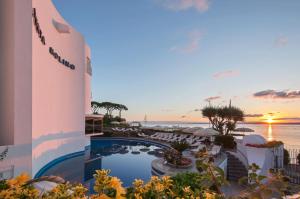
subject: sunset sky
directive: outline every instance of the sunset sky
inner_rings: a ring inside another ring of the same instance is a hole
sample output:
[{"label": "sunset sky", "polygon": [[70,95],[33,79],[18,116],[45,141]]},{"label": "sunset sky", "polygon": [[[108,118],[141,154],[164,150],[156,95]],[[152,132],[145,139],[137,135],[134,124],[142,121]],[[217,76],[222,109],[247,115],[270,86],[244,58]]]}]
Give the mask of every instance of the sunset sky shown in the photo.
[{"label": "sunset sky", "polygon": [[275,122],[300,122],[300,0],[254,0],[248,1],[232,0],[73,0],[53,0],[58,9],[65,19],[84,35],[92,50],[93,80],[93,100],[100,101],[110,101],[127,105],[130,110],[123,115],[129,120],[143,120],[146,113],[149,121],[185,121],[202,122],[207,120],[202,118],[200,111],[209,101],[215,105],[221,105],[228,104],[231,98],[233,104],[243,109],[248,116],[246,121],[265,121],[271,119]]}]

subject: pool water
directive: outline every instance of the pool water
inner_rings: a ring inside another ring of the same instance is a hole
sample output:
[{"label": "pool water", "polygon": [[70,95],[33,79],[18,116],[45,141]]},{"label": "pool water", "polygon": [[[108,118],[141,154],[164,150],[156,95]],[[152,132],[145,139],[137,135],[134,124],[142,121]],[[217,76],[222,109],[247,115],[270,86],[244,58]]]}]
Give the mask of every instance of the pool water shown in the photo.
[{"label": "pool water", "polygon": [[151,170],[151,163],[153,160],[158,158],[161,153],[166,147],[157,143],[138,140],[114,139],[92,139],[90,150],[85,151],[85,154],[73,158],[67,159],[51,167],[45,171],[43,175],[57,175],[63,177],[64,179],[73,183],[83,183],[92,193],[94,184],[93,175],[95,170],[102,169],[108,169],[112,171],[110,175],[115,176],[121,179],[125,187],[131,186],[134,179],[141,179],[145,181],[148,181],[152,175]]}]

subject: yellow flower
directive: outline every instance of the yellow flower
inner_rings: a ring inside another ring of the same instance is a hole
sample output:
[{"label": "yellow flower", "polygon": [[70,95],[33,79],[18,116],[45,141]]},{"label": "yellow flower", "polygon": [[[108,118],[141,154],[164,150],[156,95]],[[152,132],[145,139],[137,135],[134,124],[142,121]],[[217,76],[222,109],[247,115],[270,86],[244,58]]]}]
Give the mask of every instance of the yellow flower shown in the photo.
[{"label": "yellow flower", "polygon": [[160,183],[156,183],[155,186],[155,190],[158,192],[163,192],[164,190],[164,186]]},{"label": "yellow flower", "polygon": [[92,196],[92,199],[111,199],[111,198],[104,194],[103,194],[99,196]]},{"label": "yellow flower", "polygon": [[143,199],[143,198],[140,194],[136,193],[135,192],[134,197],[136,199]]},{"label": "yellow flower", "polygon": [[158,176],[152,176],[150,181],[154,182],[159,181],[159,180]]},{"label": "yellow flower", "polygon": [[135,187],[139,187],[143,186],[144,182],[144,181],[139,179],[135,179],[133,183],[134,188]]},{"label": "yellow flower", "polygon": [[190,186],[186,186],[188,187],[184,187],[183,190],[185,193],[191,193],[191,191]]},{"label": "yellow flower", "polygon": [[116,188],[121,186],[122,183],[121,183],[120,179],[116,178],[118,177],[111,177],[110,182],[111,183],[109,183],[112,188]]},{"label": "yellow flower", "polygon": [[215,199],[215,194],[214,194],[207,192],[205,194],[205,198],[208,199]]},{"label": "yellow flower", "polygon": [[15,178],[13,179],[11,179],[7,181],[10,186],[21,186],[27,182],[30,178],[29,177],[26,173],[23,173],[21,174]]}]

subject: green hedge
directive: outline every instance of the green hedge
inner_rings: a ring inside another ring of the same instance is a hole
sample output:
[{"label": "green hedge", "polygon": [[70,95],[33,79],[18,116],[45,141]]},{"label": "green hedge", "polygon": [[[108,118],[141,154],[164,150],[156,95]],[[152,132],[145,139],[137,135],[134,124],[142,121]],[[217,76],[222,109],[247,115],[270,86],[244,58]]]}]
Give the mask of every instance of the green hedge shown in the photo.
[{"label": "green hedge", "polygon": [[234,149],[236,146],[236,144],[234,140],[234,137],[230,135],[219,135],[215,137],[215,141],[213,142],[217,145],[220,145],[227,149]]}]

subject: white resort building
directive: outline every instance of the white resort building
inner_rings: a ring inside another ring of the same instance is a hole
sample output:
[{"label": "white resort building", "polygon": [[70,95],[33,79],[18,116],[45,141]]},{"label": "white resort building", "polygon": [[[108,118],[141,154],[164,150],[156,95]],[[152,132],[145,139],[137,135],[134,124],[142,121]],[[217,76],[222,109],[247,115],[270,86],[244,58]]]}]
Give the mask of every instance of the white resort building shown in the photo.
[{"label": "white resort building", "polygon": [[[40,176],[48,167],[66,159],[81,155],[82,159],[79,164],[74,163],[75,168],[84,167],[85,161],[84,152],[91,143],[91,135],[98,135],[102,133],[102,115],[92,115],[91,108],[91,82],[92,74],[90,49],[86,43],[84,37],[65,21],[56,9],[51,0],[0,0],[0,23],[1,27],[0,36],[0,117],[0,179],[13,177],[25,172],[33,177]],[[248,175],[248,168],[253,162],[260,166],[260,174],[267,175],[270,168],[283,168],[283,146],[272,148],[258,148],[254,145],[265,144],[267,140],[257,135],[246,136],[241,140],[236,140],[238,150],[226,152],[225,158],[217,164],[224,170],[228,177],[237,177],[241,174]],[[187,135],[168,134],[170,136],[155,134],[151,136],[139,134],[141,139],[133,142],[139,142],[145,137],[150,140],[156,139],[160,143],[180,139],[186,139]],[[85,166],[93,167],[91,160]],[[165,174],[157,167],[155,172]],[[97,168],[101,167],[101,163],[97,162]],[[96,151],[96,160],[100,160]],[[72,171],[73,175],[82,175]],[[162,168],[166,161],[161,161]],[[218,146],[218,153],[222,150]],[[244,173],[235,173],[240,170]],[[211,154],[216,155],[213,150]],[[114,161],[111,165],[116,165]],[[198,142],[196,146],[200,146]],[[135,164],[131,162],[127,164]]]},{"label": "white resort building", "polygon": [[82,152],[89,145],[90,139],[85,130],[85,117],[91,124],[98,123],[95,129],[93,125],[87,126],[89,134],[101,132],[101,120],[91,115],[90,105],[91,99],[91,78],[92,74],[90,49],[82,35],[66,22],[56,9],[51,0],[0,0],[0,22],[1,26],[0,39],[0,146],[0,152],[3,156],[0,162],[0,173],[2,177],[12,177],[26,171],[33,177],[46,165],[57,158]]}]

